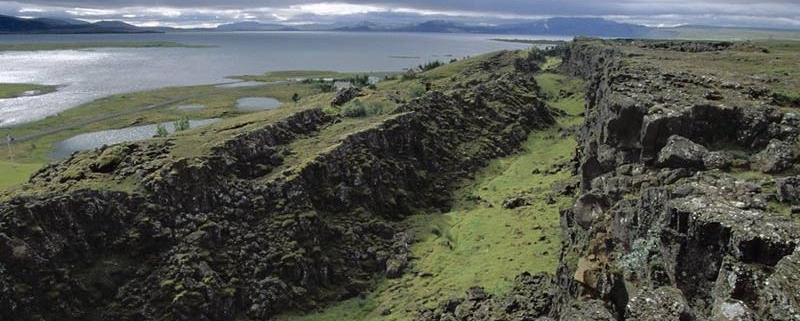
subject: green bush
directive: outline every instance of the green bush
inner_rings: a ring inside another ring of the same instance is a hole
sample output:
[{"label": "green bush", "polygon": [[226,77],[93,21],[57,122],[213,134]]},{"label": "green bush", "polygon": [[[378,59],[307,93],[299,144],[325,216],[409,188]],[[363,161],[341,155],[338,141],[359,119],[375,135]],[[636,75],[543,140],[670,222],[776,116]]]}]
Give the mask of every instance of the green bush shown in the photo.
[{"label": "green bush", "polygon": [[445,64],[444,63],[440,61],[436,60],[437,61],[428,62],[424,64],[418,66],[418,69],[423,72],[431,70],[441,66]]},{"label": "green bush", "polygon": [[412,86],[409,90],[409,94],[411,98],[416,98],[421,97],[427,93],[426,89],[424,85],[421,84],[417,84]]},{"label": "green bush", "polygon": [[184,116],[177,120],[173,123],[175,131],[175,132],[182,131],[190,129],[190,122],[188,118],[189,117]]},{"label": "green bush", "polygon": [[362,75],[357,75],[352,78],[348,79],[348,80],[354,87],[361,88],[370,85],[369,77],[366,73]]},{"label": "green bush", "polygon": [[367,116],[366,109],[363,103],[356,99],[349,102],[342,107],[342,116],[347,117],[363,117]]},{"label": "green bush", "polygon": [[324,81],[320,81],[320,82],[315,83],[315,85],[321,92],[325,92],[325,93],[329,92],[333,92],[335,90],[335,86],[333,82]]},{"label": "green bush", "polygon": [[169,134],[166,128],[163,124],[157,124],[156,127],[156,137],[165,137]]},{"label": "green bush", "polygon": [[404,73],[401,77],[401,80],[404,81],[412,80],[417,78],[417,73],[412,69],[410,69]]},{"label": "green bush", "polygon": [[391,104],[389,102],[381,101],[376,101],[365,103],[357,99],[356,99],[344,105],[341,110],[341,115],[345,117],[351,117],[355,118],[360,117],[369,117],[384,114],[390,112],[392,108]]}]

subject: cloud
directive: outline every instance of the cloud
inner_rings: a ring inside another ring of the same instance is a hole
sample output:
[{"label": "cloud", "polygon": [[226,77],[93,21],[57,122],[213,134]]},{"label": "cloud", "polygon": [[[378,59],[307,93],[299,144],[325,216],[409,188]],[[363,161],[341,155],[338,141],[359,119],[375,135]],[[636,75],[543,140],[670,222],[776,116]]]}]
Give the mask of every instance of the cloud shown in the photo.
[{"label": "cloud", "polygon": [[336,20],[361,18],[369,21],[374,17],[393,18],[403,22],[410,19],[448,18],[490,23],[502,20],[520,20],[554,16],[579,16],[606,17],[624,21],[652,25],[697,24],[800,28],[800,4],[795,0],[768,0],[756,1],[734,0],[701,0],[697,2],[689,2],[682,0],[626,0],[606,1],[566,0],[442,0],[438,1],[422,0],[400,1],[394,0],[140,0],[31,0],[24,3],[0,1],[0,14],[71,17],[91,20],[118,19],[136,24],[140,23],[182,26],[210,25],[238,20],[255,20],[267,22],[297,23],[315,21],[331,22]]}]

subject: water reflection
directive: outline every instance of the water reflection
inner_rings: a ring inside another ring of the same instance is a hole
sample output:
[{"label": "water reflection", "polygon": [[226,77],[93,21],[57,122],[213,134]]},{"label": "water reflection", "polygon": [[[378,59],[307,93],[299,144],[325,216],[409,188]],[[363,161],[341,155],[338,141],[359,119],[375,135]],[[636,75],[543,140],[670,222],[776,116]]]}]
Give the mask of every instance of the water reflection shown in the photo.
[{"label": "water reflection", "polygon": [[[54,159],[59,159],[66,158],[74,152],[94,149],[106,145],[111,145],[126,142],[145,140],[155,136],[157,129],[157,124],[138,126],[114,130],[110,130],[87,133],[77,135],[57,143],[53,144],[53,148],[47,156]],[[193,128],[204,126],[220,121],[222,119],[216,118],[211,119],[195,120],[190,120],[190,127]],[[168,132],[174,132],[174,123],[163,123]]]},{"label": "water reflection", "polygon": [[248,97],[237,100],[237,107],[239,110],[250,111],[258,111],[269,110],[277,108],[281,105],[281,102],[274,98],[260,97]]}]

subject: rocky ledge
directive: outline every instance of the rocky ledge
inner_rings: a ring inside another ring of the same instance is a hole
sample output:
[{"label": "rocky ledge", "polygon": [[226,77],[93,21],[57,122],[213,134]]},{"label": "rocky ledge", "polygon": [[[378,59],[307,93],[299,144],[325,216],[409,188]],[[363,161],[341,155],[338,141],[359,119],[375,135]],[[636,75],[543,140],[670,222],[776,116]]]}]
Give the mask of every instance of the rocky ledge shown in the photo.
[{"label": "rocky ledge", "polygon": [[[800,119],[772,88],[781,81],[757,74],[759,60],[781,67],[780,59],[800,56],[797,51],[772,58],[771,51],[749,43],[664,42],[624,40],[609,41],[580,39],[564,47],[562,71],[587,80],[586,121],[580,133],[576,172],[582,187],[573,207],[562,210],[562,249],[559,268],[549,285],[545,276],[520,275],[513,291],[505,296],[476,296],[482,289],[472,288],[465,299],[451,299],[438,308],[420,312],[420,320],[800,320],[800,236],[797,162]],[[791,82],[791,66],[784,75]]]},{"label": "rocky ledge", "polygon": [[[537,99],[538,87],[529,72],[514,71],[473,84],[459,84],[418,98],[319,149],[303,150],[309,154],[299,159],[293,146],[327,139],[328,131],[344,119],[310,107],[274,121],[227,121],[187,136],[107,147],[91,152],[76,154],[33,175],[27,188],[0,203],[0,320],[232,320],[236,318],[264,319],[286,310],[311,310],[328,302],[355,296],[368,286],[368,280],[378,275],[396,276],[407,265],[409,238],[394,222],[417,210],[440,210],[449,208],[451,186],[495,157],[513,152],[533,129],[547,126],[554,121],[549,109]],[[221,141],[207,141],[206,133],[217,130]],[[516,57],[516,53],[498,53],[502,56]]]}]

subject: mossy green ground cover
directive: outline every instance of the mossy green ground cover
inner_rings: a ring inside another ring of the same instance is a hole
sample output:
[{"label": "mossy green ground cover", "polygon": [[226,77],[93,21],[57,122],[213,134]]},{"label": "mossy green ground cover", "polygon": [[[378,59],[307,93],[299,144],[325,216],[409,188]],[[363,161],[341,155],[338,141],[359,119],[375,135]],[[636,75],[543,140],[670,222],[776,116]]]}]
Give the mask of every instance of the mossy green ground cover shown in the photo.
[{"label": "mossy green ground cover", "polygon": [[[531,133],[525,144],[518,153],[493,161],[453,193],[454,205],[449,213],[424,213],[410,217],[406,222],[416,241],[411,247],[412,265],[400,279],[378,279],[373,291],[361,297],[344,301],[318,313],[303,316],[287,315],[277,318],[282,321],[339,320],[410,320],[419,308],[433,306],[452,296],[463,296],[465,289],[479,284],[492,293],[500,293],[508,290],[514,277],[521,272],[555,271],[560,243],[559,209],[570,205],[572,200],[571,196],[555,195],[552,191],[552,183],[572,179],[569,169],[551,170],[568,162],[572,157],[576,147],[575,138],[562,136],[561,131],[582,124],[583,96],[580,92],[581,82],[556,74],[547,73],[538,76],[544,94],[551,98],[551,105],[566,112],[567,116],[560,118],[558,124],[546,130]],[[527,197],[532,205],[509,209],[502,207],[503,200],[516,196]],[[562,90],[568,93],[558,97]]]}]

